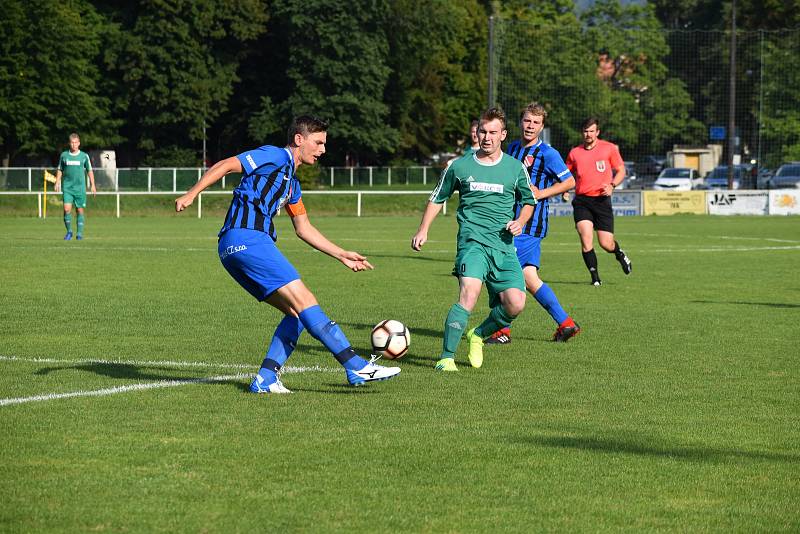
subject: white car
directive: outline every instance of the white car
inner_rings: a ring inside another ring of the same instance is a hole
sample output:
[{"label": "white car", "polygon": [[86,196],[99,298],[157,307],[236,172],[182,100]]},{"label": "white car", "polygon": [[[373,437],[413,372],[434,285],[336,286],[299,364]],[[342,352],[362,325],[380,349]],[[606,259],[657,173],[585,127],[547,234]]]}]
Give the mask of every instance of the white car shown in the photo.
[{"label": "white car", "polygon": [[696,188],[702,184],[702,180],[695,169],[687,168],[666,168],[661,171],[653,185],[653,190],[672,191],[688,191]]}]

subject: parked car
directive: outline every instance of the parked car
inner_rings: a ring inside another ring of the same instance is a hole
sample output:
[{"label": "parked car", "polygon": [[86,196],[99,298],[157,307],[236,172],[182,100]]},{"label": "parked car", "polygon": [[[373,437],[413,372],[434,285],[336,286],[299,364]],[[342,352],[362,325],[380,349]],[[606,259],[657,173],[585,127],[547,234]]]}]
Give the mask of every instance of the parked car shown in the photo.
[{"label": "parked car", "polygon": [[689,168],[665,168],[659,175],[653,185],[653,190],[662,190],[685,191],[697,188],[702,184],[702,180],[695,169]]},{"label": "parked car", "polygon": [[793,162],[791,163],[787,163],[780,166],[773,177],[768,182],[768,188],[775,189],[800,188],[800,162]]},{"label": "parked car", "polygon": [[654,155],[646,155],[642,160],[637,163],[637,170],[639,175],[646,176],[656,176],[663,170],[666,164],[666,158]]},{"label": "parked car", "polygon": [[635,170],[635,163],[631,161],[625,161],[624,164],[626,173],[623,182],[616,189],[622,189],[639,188],[637,181],[637,176]]},{"label": "parked car", "polygon": [[765,189],[769,188],[769,184],[770,180],[774,175],[774,171],[767,168],[760,167],[757,171],[756,186],[757,189]]},{"label": "parked car", "polygon": [[[721,165],[714,168],[704,179],[703,187],[707,189],[728,189],[728,165]],[[748,177],[750,178],[749,166],[745,165],[734,165],[734,174],[733,189],[740,189],[742,184],[747,184]]]}]

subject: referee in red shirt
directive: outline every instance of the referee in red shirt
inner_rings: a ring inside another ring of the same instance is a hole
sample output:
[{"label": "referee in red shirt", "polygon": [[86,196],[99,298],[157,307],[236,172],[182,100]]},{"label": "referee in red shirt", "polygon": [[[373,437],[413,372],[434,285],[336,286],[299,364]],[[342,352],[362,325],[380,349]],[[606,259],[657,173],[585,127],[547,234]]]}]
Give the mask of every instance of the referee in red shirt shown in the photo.
[{"label": "referee in red shirt", "polygon": [[632,265],[630,260],[614,238],[614,222],[611,197],[613,190],[625,179],[625,167],[617,145],[599,139],[599,120],[595,117],[589,117],[582,123],[583,144],[570,150],[566,163],[576,180],[575,197],[572,203],[574,211],[574,219],[581,242],[583,258],[592,278],[592,285],[597,286],[602,284],[597,268],[597,258],[593,248],[593,231],[596,231],[599,244],[606,251],[614,254],[626,275],[631,273]]}]

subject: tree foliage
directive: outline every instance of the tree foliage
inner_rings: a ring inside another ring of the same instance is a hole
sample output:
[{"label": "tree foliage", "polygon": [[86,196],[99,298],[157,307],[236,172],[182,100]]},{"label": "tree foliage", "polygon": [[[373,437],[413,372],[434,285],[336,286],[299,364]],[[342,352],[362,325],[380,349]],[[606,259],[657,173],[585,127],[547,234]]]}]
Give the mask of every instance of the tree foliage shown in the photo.
[{"label": "tree foliage", "polygon": [[271,41],[286,49],[275,63],[277,72],[268,73],[270,85],[281,85],[280,89],[261,99],[260,106],[247,126],[252,134],[268,135],[278,128],[283,129],[293,115],[310,112],[330,121],[328,159],[343,164],[347,155],[349,161],[374,161],[377,154],[390,152],[398,140],[397,131],[388,124],[389,108],[383,98],[390,72],[387,62],[388,50],[385,16],[388,11],[388,2],[380,0],[356,0],[346,3],[330,0],[291,0],[275,3],[272,13]]},{"label": "tree foliage", "polygon": [[[625,153],[664,153],[675,144],[706,144],[709,125],[726,124],[728,100],[728,41],[724,32],[730,21],[730,3],[723,0],[656,0],[646,3],[597,0],[576,6],[574,0],[436,0],[355,0],[345,3],[332,0],[119,0],[67,2],[4,0],[0,30],[0,143],[5,161],[55,156],[72,130],[80,132],[84,147],[116,148],[120,165],[198,165],[205,135],[212,161],[257,144],[285,142],[285,128],[294,114],[313,113],[331,121],[327,164],[385,164],[395,161],[423,161],[464,142],[469,123],[486,105],[490,74],[496,78],[495,97],[508,114],[511,137],[518,135],[518,111],[532,100],[546,105],[551,142],[563,152],[580,140],[579,124],[588,114],[601,116],[604,136],[624,145]],[[777,162],[800,153],[800,120],[793,111],[800,98],[797,33],[745,32],[737,51],[737,123],[746,149],[759,153],[764,140],[764,159]],[[798,2],[737,0],[739,26],[748,30],[800,24]],[[494,73],[488,73],[488,15],[494,16]],[[715,32],[684,32],[685,28],[711,29]]]},{"label": "tree foliage", "polygon": [[398,0],[392,3],[389,64],[392,72],[386,94],[392,110],[391,120],[401,136],[394,155],[396,159],[424,160],[443,147],[453,148],[464,140],[472,119],[476,118],[485,105],[486,83],[486,60],[485,47],[487,26],[485,10],[474,0],[459,2],[421,2],[417,0]]},{"label": "tree foliage", "polygon": [[67,136],[74,131],[80,134],[84,145],[112,144],[121,141],[118,133],[119,121],[113,118],[110,99],[98,90],[103,75],[94,60],[101,54],[101,34],[105,23],[90,3],[80,0],[64,3],[56,3],[39,0],[28,1],[6,0],[3,4],[3,22],[0,26],[0,138],[3,160],[8,161],[18,155],[52,154],[67,145]]},{"label": "tree foliage", "polygon": [[120,12],[125,38],[119,47],[116,67],[119,79],[119,96],[126,110],[126,134],[133,148],[144,152],[144,161],[153,164],[166,163],[169,159],[173,165],[200,163],[199,150],[203,138],[205,126],[213,123],[227,107],[235,84],[243,47],[265,30],[267,15],[264,3],[259,0],[147,0]]}]

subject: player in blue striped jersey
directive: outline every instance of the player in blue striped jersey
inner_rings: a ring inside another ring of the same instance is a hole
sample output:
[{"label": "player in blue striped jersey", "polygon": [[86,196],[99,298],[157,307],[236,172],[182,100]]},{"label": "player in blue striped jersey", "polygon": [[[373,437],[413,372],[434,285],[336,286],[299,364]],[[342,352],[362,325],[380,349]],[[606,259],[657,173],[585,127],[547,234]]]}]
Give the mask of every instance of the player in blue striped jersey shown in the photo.
[{"label": "player in blue striped jersey", "polygon": [[[548,229],[548,199],[561,194],[574,187],[576,181],[556,149],[539,139],[547,113],[543,106],[537,103],[531,103],[521,112],[520,123],[522,138],[511,143],[506,150],[508,154],[521,161],[529,172],[532,190],[537,201],[533,215],[524,228],[522,234],[515,237],[514,243],[525,278],[526,288],[555,321],[558,327],[553,337],[554,341],[566,341],[578,333],[581,329],[564,310],[551,288],[539,278],[542,239],[546,237]],[[509,329],[502,329],[491,336],[485,343],[508,343],[511,339]]]},{"label": "player in blue striped jersey", "polygon": [[330,241],[311,224],[302,201],[300,184],[296,176],[296,168],[302,164],[314,164],[325,151],[328,124],[321,120],[310,116],[296,117],[288,131],[288,142],[285,148],[266,145],[223,160],[211,167],[187,193],[176,200],[176,210],[180,212],[193,203],[198,194],[230,172],[242,173],[241,181],[234,191],[232,201],[219,234],[218,251],[221,262],[230,275],[255,298],[268,303],[285,314],[275,332],[261,367],[250,387],[253,393],[289,393],[277,375],[294,349],[304,328],[328,349],[345,369],[347,380],[352,386],[390,378],[400,373],[400,368],[379,366],[358,356],[339,326],[325,314],[295,268],[276,247],[277,237],[272,219],[284,206],[298,237],[314,248],[333,257],[355,272],[373,268],[364,256],[356,252],[344,250]]}]

